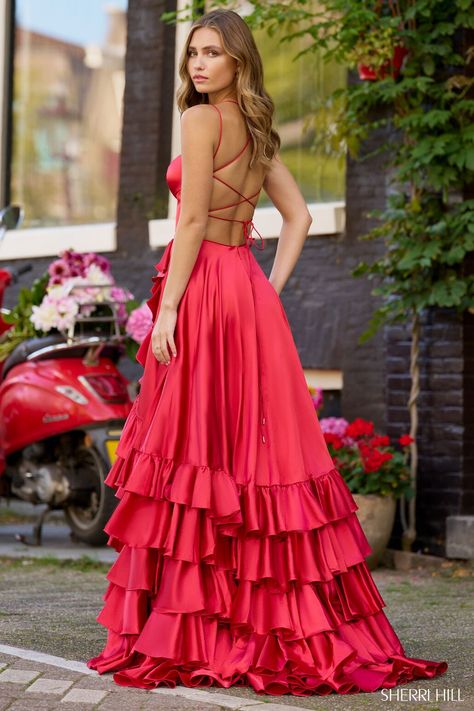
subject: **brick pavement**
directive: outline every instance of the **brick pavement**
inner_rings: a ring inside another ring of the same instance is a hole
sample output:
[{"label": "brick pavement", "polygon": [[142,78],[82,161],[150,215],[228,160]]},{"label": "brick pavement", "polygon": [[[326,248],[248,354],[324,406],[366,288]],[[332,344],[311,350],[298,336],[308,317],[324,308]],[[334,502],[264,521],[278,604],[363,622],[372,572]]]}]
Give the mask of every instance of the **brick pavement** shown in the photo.
[{"label": "brick pavement", "polygon": [[[87,711],[91,710],[110,711],[148,711],[153,709],[171,711],[215,711],[219,709],[242,709],[252,711],[301,711],[301,707],[289,705],[231,696],[194,688],[178,686],[174,689],[160,688],[150,691],[121,687],[113,683],[112,674],[100,676],[80,662],[69,662],[60,658],[31,652],[28,659],[0,652],[0,711]],[[28,650],[17,650],[24,653],[28,657]]]}]

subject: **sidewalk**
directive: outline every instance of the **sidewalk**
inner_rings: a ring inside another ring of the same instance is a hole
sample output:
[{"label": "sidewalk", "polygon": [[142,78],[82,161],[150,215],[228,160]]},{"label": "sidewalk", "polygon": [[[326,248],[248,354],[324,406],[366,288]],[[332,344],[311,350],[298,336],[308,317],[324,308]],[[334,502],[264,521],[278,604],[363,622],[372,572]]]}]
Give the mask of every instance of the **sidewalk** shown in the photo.
[{"label": "sidewalk", "polygon": [[[27,659],[0,652],[0,711],[52,711],[56,709],[63,711],[85,711],[96,709],[103,711],[135,711],[161,709],[168,711],[215,711],[220,708],[250,711],[300,711],[300,707],[260,702],[254,699],[235,698],[217,693],[209,693],[204,690],[181,687],[158,689],[150,691],[120,687],[113,683],[111,674],[100,677],[81,663],[68,662],[58,657],[50,657],[33,653],[29,655],[23,650],[12,648],[15,653],[37,658]],[[37,661],[43,657],[46,661]]]}]

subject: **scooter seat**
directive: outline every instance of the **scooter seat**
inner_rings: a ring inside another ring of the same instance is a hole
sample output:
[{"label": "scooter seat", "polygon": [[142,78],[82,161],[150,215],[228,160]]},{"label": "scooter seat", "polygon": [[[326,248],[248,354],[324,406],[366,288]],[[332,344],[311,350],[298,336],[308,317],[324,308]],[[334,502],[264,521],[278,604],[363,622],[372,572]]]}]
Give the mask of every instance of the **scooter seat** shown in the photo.
[{"label": "scooter seat", "polygon": [[[53,350],[40,355],[37,360],[45,360],[55,358],[75,358],[84,357],[89,345],[80,343],[67,345],[64,337],[60,334],[53,335],[37,338],[28,339],[19,344],[5,360],[1,374],[1,379],[4,380],[10,370],[14,367],[26,361],[30,355],[44,348],[61,344],[64,344],[64,350],[57,351]],[[123,351],[123,347],[116,344],[107,344],[101,352],[101,357],[108,357],[116,363]]]}]

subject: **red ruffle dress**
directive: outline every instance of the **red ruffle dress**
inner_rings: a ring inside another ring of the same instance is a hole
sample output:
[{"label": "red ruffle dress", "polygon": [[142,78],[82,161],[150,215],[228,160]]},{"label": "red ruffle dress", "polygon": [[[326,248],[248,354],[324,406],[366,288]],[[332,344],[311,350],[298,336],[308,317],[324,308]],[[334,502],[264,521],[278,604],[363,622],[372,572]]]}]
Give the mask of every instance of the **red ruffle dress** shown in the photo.
[{"label": "red ruffle dress", "polygon": [[[113,671],[117,684],[147,688],[159,686],[251,686],[259,694],[319,695],[370,692],[445,673],[447,663],[408,657],[382,609],[385,605],[364,559],[372,551],[356,516],[357,505],[331,458],[321,430],[282,302],[260,267],[250,247],[254,241],[252,220],[242,220],[245,243],[236,247],[204,239],[179,308],[175,333],[177,353],[168,366],[158,363],[151,350],[149,333],[136,356],[144,368],[140,391],[124,428],[116,461],[106,480],[120,500],[105,529],[119,555],[107,576],[109,584],[98,620],[109,629],[106,646],[88,665],[101,673]],[[149,306],[156,317],[174,243],[172,238],[157,265]],[[181,164],[179,155],[166,172],[170,189],[179,201]],[[232,162],[214,170],[214,176],[242,198],[251,202],[216,174]],[[250,139],[234,160],[244,154]]]}]

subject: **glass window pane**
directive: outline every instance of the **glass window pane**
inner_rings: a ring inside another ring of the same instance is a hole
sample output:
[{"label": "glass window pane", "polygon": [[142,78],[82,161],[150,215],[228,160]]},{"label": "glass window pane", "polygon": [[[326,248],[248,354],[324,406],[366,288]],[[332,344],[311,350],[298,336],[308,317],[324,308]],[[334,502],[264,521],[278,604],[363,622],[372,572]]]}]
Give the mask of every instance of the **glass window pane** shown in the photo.
[{"label": "glass window pane", "polygon": [[98,0],[85,0],[75,3],[58,0],[17,0],[15,4],[15,41],[13,87],[13,135],[11,177],[11,201],[25,206],[25,227],[114,221],[117,201],[123,98],[127,0],[115,0],[113,4]]},{"label": "glass window pane", "polygon": [[[324,105],[327,98],[334,89],[344,86],[346,81],[346,69],[334,63],[324,64],[320,57],[313,52],[309,52],[293,61],[294,57],[309,44],[308,38],[302,37],[279,45],[279,38],[285,33],[279,32],[270,38],[264,30],[253,32],[263,60],[265,88],[275,102],[275,122],[282,141],[280,152],[282,159],[295,178],[307,202],[325,202],[345,199],[345,161],[336,158],[330,147],[316,151],[311,149],[315,133],[315,127],[331,120]],[[263,206],[269,202],[263,193],[259,205]]]}]

